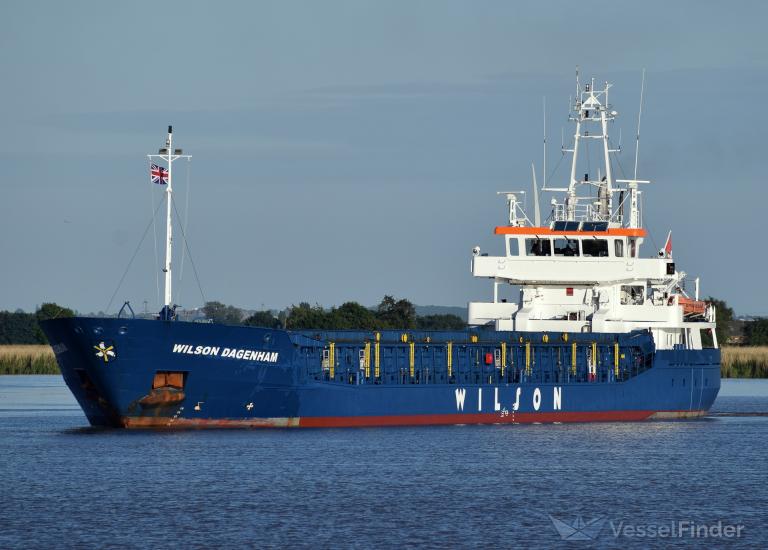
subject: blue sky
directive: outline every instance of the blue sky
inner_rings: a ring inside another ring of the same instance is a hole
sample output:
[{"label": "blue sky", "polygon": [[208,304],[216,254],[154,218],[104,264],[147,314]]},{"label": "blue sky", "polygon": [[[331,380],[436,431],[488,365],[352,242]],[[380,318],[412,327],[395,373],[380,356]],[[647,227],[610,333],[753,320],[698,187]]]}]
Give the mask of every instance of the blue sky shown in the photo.
[{"label": "blue sky", "polygon": [[[530,162],[541,163],[541,99],[548,98],[549,168],[558,163],[561,127],[568,133],[567,102],[577,64],[585,75],[614,82],[612,101],[620,116],[611,132],[622,130],[624,150],[617,162],[631,172],[641,68],[648,68],[639,175],[655,182],[646,188],[645,221],[652,235],[643,251],[651,256],[672,228],[676,261],[692,277],[702,277],[702,292],[724,298],[741,313],[768,313],[768,297],[761,291],[768,263],[758,246],[763,223],[765,98],[768,94],[768,44],[764,30],[768,6],[756,2],[610,2],[592,10],[572,2],[174,2],[5,2],[0,5],[0,63],[4,88],[0,105],[0,244],[0,309],[32,309],[42,301],[56,301],[86,312],[104,310],[143,232],[160,192],[148,183],[146,157],[164,142],[166,125],[174,124],[176,143],[192,154],[188,238],[206,297],[249,308],[282,307],[300,300],[334,305],[351,300],[373,305],[387,292],[423,304],[460,305],[490,296],[488,281],[474,281],[469,273],[470,250],[476,244],[493,253],[500,247],[491,229],[504,221],[505,207],[495,191],[530,186]],[[156,309],[158,300],[153,232],[149,234],[116,298]],[[195,307],[202,299],[187,261],[176,302]],[[177,202],[185,207],[186,168],[176,171]],[[566,181],[567,158],[551,181]]]}]

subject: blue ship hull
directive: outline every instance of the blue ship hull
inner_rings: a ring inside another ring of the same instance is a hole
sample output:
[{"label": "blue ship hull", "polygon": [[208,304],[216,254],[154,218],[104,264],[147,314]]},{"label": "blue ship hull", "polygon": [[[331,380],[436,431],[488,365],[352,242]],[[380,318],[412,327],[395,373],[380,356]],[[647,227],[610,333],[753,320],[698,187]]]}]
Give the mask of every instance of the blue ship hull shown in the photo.
[{"label": "blue ship hull", "polygon": [[64,378],[92,425],[133,428],[246,427],[297,427],[612,421],[697,417],[707,413],[720,389],[720,350],[657,350],[647,330],[621,334],[576,334],[505,332],[478,330],[455,332],[425,332],[409,331],[359,332],[289,331],[219,325],[131,319],[73,318],[43,322],[43,328],[54,350]]}]

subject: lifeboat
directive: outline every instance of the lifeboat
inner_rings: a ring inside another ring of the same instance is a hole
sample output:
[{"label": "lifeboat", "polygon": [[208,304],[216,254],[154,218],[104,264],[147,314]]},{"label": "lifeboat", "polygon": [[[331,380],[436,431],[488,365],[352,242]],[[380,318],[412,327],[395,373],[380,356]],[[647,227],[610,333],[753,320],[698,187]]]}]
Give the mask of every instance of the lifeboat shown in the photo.
[{"label": "lifeboat", "polygon": [[683,309],[684,316],[688,316],[699,315],[703,316],[706,312],[707,304],[705,301],[696,300],[682,296],[679,296],[678,303]]}]

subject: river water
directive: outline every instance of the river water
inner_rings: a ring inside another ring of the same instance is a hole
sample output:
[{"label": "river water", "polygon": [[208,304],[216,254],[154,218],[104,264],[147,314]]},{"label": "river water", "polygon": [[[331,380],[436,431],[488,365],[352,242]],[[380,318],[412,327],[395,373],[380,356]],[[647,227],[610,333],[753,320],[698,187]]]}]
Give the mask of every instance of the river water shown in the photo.
[{"label": "river water", "polygon": [[411,428],[154,432],[91,429],[59,376],[0,376],[0,547],[191,548],[234,547],[362,548],[403,546],[416,547],[586,548],[591,547],[768,547],[768,445],[768,380],[726,380],[709,417],[693,421],[551,425],[422,427]]}]

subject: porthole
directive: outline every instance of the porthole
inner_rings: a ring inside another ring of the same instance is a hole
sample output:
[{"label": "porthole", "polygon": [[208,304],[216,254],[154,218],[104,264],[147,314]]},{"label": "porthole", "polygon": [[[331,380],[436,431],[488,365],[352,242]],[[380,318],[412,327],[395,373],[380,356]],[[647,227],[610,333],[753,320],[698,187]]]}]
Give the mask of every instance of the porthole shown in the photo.
[{"label": "porthole", "polygon": [[98,336],[99,335],[101,335],[103,331],[103,328],[101,327],[94,327],[93,329],[93,333]]},{"label": "porthole", "polygon": [[122,326],[118,329],[118,333],[121,335],[125,335],[128,331],[128,330],[127,326]]}]

